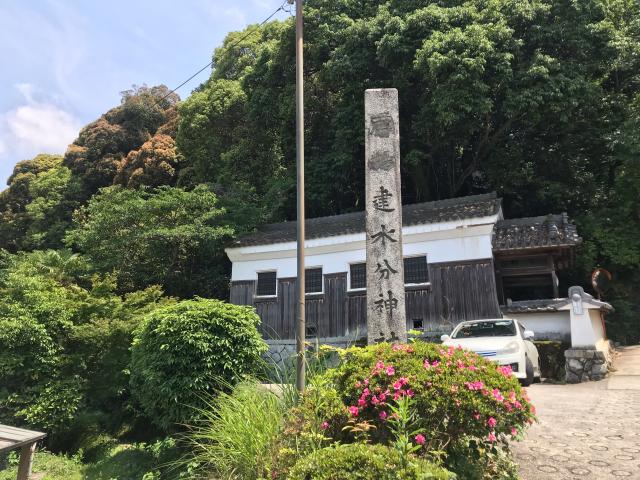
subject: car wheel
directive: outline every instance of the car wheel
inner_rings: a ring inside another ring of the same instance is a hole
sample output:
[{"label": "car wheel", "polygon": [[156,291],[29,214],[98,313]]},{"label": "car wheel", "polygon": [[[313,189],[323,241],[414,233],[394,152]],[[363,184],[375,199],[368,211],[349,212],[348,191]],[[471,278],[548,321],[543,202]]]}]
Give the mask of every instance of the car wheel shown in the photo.
[{"label": "car wheel", "polygon": [[521,380],[521,384],[526,387],[530,386],[533,383],[534,379],[534,372],[533,365],[531,361],[527,356],[525,359],[526,371],[525,369],[526,374],[526,378],[522,379]]}]

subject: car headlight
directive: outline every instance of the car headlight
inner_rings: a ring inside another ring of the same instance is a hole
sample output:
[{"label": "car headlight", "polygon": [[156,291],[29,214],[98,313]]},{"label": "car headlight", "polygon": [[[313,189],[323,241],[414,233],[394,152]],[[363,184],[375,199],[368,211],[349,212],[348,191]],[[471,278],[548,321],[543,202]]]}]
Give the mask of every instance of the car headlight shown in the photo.
[{"label": "car headlight", "polygon": [[515,341],[511,341],[513,342],[508,343],[505,347],[497,352],[498,354],[503,355],[514,354],[518,352],[520,348],[519,349],[519,344]]}]

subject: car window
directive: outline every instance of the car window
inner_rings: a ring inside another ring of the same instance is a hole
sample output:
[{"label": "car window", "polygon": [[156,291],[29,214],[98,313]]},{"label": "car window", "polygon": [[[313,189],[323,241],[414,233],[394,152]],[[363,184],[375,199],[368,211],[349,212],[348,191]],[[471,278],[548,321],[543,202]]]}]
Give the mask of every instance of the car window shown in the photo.
[{"label": "car window", "polygon": [[505,320],[503,321],[482,321],[464,324],[459,327],[452,337],[453,338],[492,337],[503,336],[516,336],[516,326],[512,320]]}]

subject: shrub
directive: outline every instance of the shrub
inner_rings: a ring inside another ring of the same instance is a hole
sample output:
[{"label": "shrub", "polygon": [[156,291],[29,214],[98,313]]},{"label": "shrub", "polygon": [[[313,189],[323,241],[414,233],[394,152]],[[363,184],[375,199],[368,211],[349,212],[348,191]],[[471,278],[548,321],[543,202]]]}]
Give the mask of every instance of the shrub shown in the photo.
[{"label": "shrub", "polygon": [[216,398],[212,398],[207,407],[202,413],[203,420],[196,425],[187,437],[194,453],[196,463],[206,470],[213,470],[221,478],[231,478],[253,480],[262,476],[269,468],[269,464],[272,457],[272,448],[278,435],[282,432],[284,409],[282,401],[275,395],[254,382],[240,383],[231,393],[221,392]]},{"label": "shrub", "polygon": [[400,455],[396,451],[381,445],[358,444],[346,444],[328,447],[314,452],[298,461],[289,474],[288,480],[356,480],[360,479],[365,480],[375,479],[382,480],[446,480],[456,478],[453,474],[433,464],[422,459],[414,459],[406,468],[402,468]]},{"label": "shrub", "polygon": [[[327,373],[327,385],[331,385],[340,397],[353,422],[367,422],[375,427],[369,432],[374,441],[387,443],[391,437],[387,419],[397,405],[397,400],[405,396],[411,397],[416,417],[414,424],[424,437],[423,451],[441,451],[467,436],[483,439],[488,445],[516,434],[534,419],[534,410],[525,393],[508,368],[498,366],[471,352],[427,343],[418,342],[410,345],[381,344],[364,348],[352,348],[345,351],[341,366]],[[326,420],[333,432],[340,429],[341,418],[329,413]]]},{"label": "shrub", "polygon": [[140,329],[136,332],[132,347],[131,378],[130,382],[132,393],[139,402],[146,415],[161,428],[167,429],[173,424],[195,423],[199,416],[198,408],[202,409],[206,406],[203,396],[236,383],[246,375],[253,374],[261,363],[261,355],[268,349],[256,328],[259,323],[259,317],[252,308],[228,304],[222,301],[197,298],[159,309],[147,315]]}]

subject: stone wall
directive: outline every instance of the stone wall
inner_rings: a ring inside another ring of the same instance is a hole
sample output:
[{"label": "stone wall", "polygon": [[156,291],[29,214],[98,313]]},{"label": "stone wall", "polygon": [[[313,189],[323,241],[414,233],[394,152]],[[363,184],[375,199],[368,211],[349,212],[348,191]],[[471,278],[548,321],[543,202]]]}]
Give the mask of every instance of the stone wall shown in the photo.
[{"label": "stone wall", "polygon": [[[296,340],[265,340],[269,348],[265,355],[265,359],[269,362],[278,365],[283,365],[290,358],[296,355]],[[325,345],[337,348],[346,348],[358,344],[360,345],[366,343],[365,339],[357,339],[353,337],[348,337],[335,337],[307,340],[307,351],[315,351],[319,345]]]},{"label": "stone wall", "polygon": [[608,348],[603,351],[601,350],[582,348],[574,348],[566,350],[564,354],[565,357],[566,383],[579,383],[587,381],[604,379],[608,373],[611,365],[612,355],[612,348],[610,343],[608,343]]}]

